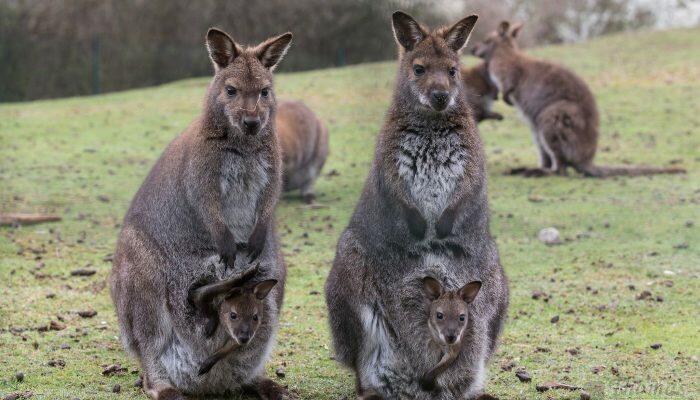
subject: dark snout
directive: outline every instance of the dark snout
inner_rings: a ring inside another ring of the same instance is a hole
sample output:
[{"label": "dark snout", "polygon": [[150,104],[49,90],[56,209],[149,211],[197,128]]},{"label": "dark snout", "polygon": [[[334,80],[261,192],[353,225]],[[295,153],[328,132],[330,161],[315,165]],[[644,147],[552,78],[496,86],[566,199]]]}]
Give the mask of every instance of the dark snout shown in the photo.
[{"label": "dark snout", "polygon": [[453,344],[456,342],[457,338],[458,337],[454,334],[447,334],[445,338],[448,344]]},{"label": "dark snout", "polygon": [[430,96],[430,101],[431,107],[437,111],[443,111],[447,106],[449,102],[449,98],[450,96],[448,91],[442,90],[432,90]]},{"label": "dark snout", "polygon": [[237,335],[237,338],[240,344],[244,345],[248,343],[250,341],[251,337],[250,332],[242,332]]},{"label": "dark snout", "polygon": [[245,116],[243,119],[243,124],[246,134],[250,135],[254,135],[258,133],[260,129],[261,125],[261,121],[260,117]]}]

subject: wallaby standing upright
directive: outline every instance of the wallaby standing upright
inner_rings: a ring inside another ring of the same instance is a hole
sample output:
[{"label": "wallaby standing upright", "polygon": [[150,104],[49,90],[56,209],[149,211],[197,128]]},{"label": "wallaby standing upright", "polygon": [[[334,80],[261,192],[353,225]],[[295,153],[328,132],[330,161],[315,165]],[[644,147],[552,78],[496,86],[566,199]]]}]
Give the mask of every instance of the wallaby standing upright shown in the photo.
[{"label": "wallaby standing upright", "polygon": [[[283,389],[269,391],[269,380],[263,376],[263,367],[270,353],[277,327],[286,273],[273,225],[273,213],[281,188],[281,157],[274,126],[275,108],[272,71],[288,49],[292,36],[288,33],[270,39],[253,48],[239,46],[225,32],[211,28],[206,35],[206,43],[215,73],[206,95],[202,114],[167,147],[136,194],[126,215],[117,245],[110,283],[124,345],[141,363],[145,390],[155,399],[183,399],[181,392],[196,394],[219,394],[238,389],[243,385],[256,387],[269,398],[281,398]],[[198,373],[201,363],[230,339],[226,332],[206,323],[187,300],[189,290],[194,283],[225,279],[240,272],[254,258],[260,262],[259,274],[261,279],[274,279],[279,282],[264,302],[264,315],[254,339],[218,364],[207,374],[200,377]]]},{"label": "wallaby standing upright", "polygon": [[488,75],[488,70],[485,62],[482,62],[470,68],[466,67],[461,67],[461,74],[463,83],[467,97],[467,100],[472,110],[472,115],[477,123],[487,119],[503,120],[503,116],[499,113],[491,111],[494,102],[498,97],[498,89],[491,81]]},{"label": "wallaby standing upright", "polygon": [[377,142],[375,157],[360,199],[348,226],[341,236],[325,290],[336,359],[355,371],[358,395],[367,398],[387,398],[434,399],[434,393],[423,391],[419,379],[439,361],[442,351],[433,341],[426,325],[426,310],[420,279],[427,275],[439,277],[453,290],[456,282],[483,281],[482,294],[474,302],[474,321],[468,333],[470,339],[451,369],[436,379],[445,399],[464,398],[479,394],[484,386],[485,364],[495,348],[506,314],[508,299],[508,287],[495,244],[490,235],[484,154],[482,144],[468,105],[459,73],[459,55],[478,17],[468,16],[447,29],[428,30],[405,13],[397,12],[393,14],[394,35],[399,46],[399,68],[393,99]]},{"label": "wallaby standing upright", "polygon": [[283,182],[285,191],[300,189],[302,198],[307,203],[312,203],[315,198],[314,187],[315,182],[321,171],[328,155],[328,132],[325,126],[307,106],[300,101],[286,101],[280,103],[277,110],[276,119],[277,132],[281,143],[283,159]]},{"label": "wallaby standing upright", "polygon": [[501,93],[505,102],[518,108],[531,125],[532,133],[540,158],[540,168],[515,168],[510,173],[528,176],[540,176],[554,174],[564,175],[569,165],[584,175],[594,177],[606,177],[618,175],[634,176],[667,173],[685,173],[681,168],[626,167],[602,167],[593,165],[599,133],[599,115],[594,96],[584,81],[567,68],[545,61],[529,57],[519,50],[516,38],[523,24],[511,25],[505,21],[485,39],[473,48],[472,53],[486,61],[490,77]]}]

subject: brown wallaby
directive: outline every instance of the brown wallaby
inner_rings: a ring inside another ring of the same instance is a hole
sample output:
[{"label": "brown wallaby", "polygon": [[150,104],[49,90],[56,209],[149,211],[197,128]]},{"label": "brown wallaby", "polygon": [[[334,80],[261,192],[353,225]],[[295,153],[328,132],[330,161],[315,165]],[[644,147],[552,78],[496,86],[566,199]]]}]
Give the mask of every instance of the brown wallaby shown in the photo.
[{"label": "brown wallaby", "polygon": [[420,388],[420,378],[438,362],[443,350],[432,343],[423,315],[423,290],[417,283],[426,275],[438,276],[450,283],[480,280],[483,284],[482,294],[475,302],[475,323],[470,327],[472,340],[449,370],[438,378],[441,387],[450,387],[448,398],[467,398],[482,392],[485,381],[485,365],[495,348],[506,314],[509,289],[490,230],[483,146],[468,104],[460,74],[460,54],[478,17],[469,16],[448,27],[430,30],[403,12],[395,12],[392,19],[395,38],[399,47],[399,66],[393,98],[377,141],[374,161],[353,216],[338,242],[335,260],[326,283],[325,292],[336,359],[355,371],[358,396],[369,398],[388,398],[434,399],[433,395]]},{"label": "brown wallaby", "polygon": [[[272,72],[289,47],[292,37],[290,33],[271,38],[254,47],[240,46],[221,30],[210,29],[206,36],[206,44],[215,72],[206,94],[202,113],[188,128],[170,143],[150,172],[134,198],[126,215],[116,248],[110,284],[124,345],[140,362],[145,384],[144,389],[155,399],[183,399],[183,392],[196,395],[219,394],[240,389],[241,385],[267,387],[263,368],[274,342],[283,295],[286,272],[273,223],[273,212],[281,190],[281,156],[274,124],[276,106]],[[230,341],[230,335],[196,311],[188,301],[188,292],[194,283],[221,281],[239,273],[255,258],[261,264],[258,273],[259,280],[275,279],[279,282],[263,302],[264,313],[255,337],[231,356],[221,360],[207,375],[199,376],[200,365],[207,357]],[[270,398],[281,398],[283,391],[276,391]]]},{"label": "brown wallaby", "polygon": [[503,120],[503,116],[499,113],[491,111],[494,102],[498,97],[498,89],[491,81],[488,75],[487,64],[483,62],[470,68],[466,67],[461,67],[461,75],[468,101],[472,111],[472,115],[477,123],[487,119]]},{"label": "brown wallaby", "polygon": [[207,317],[216,319],[224,326],[231,339],[222,347],[203,362],[199,370],[199,375],[207,374],[216,363],[253,339],[264,316],[264,306],[263,301],[278,281],[273,279],[264,280],[253,284],[248,284],[258,271],[259,264],[238,276],[222,281],[213,283],[197,288],[190,293],[189,299],[192,304],[206,314],[216,303],[218,298],[217,315],[209,315]]},{"label": "brown wallaby", "polygon": [[280,103],[277,108],[276,121],[277,131],[281,144],[283,160],[283,182],[285,191],[300,189],[302,198],[307,204],[315,200],[314,184],[321,171],[328,155],[328,132],[325,126],[307,106],[302,101],[286,101]]},{"label": "brown wallaby", "polygon": [[458,290],[452,291],[444,291],[439,281],[432,277],[425,277],[422,281],[426,297],[431,302],[429,310],[428,323],[433,340],[439,345],[445,349],[444,355],[435,367],[423,375],[421,379],[421,384],[425,390],[435,390],[435,379],[446,370],[456,359],[462,347],[462,341],[468,322],[468,305],[473,302],[481,287],[481,282],[477,281],[467,283]]},{"label": "brown wallaby", "polygon": [[636,176],[666,173],[672,174],[686,172],[680,168],[628,167],[602,167],[593,165],[599,133],[599,115],[594,97],[585,82],[574,73],[565,67],[530,57],[519,50],[516,38],[523,24],[512,25],[505,21],[485,39],[473,48],[472,53],[486,61],[491,79],[502,94],[505,102],[518,108],[531,125],[532,133],[540,158],[540,168],[518,168],[511,170],[511,174],[522,174],[526,176],[540,176],[554,174],[564,175],[569,165],[584,175],[592,177],[606,177],[618,175]]}]

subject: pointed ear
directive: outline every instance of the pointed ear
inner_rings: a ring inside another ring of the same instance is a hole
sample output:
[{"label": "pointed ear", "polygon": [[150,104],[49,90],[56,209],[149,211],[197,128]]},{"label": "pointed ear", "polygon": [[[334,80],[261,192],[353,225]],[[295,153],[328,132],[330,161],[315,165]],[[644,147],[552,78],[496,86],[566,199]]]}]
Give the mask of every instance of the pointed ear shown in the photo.
[{"label": "pointed ear", "polygon": [[292,39],[292,34],[288,32],[279,36],[268,39],[256,47],[254,51],[256,55],[263,65],[264,66],[273,71],[289,49]]},{"label": "pointed ear", "polygon": [[395,41],[407,51],[411,51],[415,46],[427,36],[427,34],[423,29],[418,22],[414,20],[411,16],[400,11],[395,11],[392,16],[392,23]]},{"label": "pointed ear", "polygon": [[519,33],[522,27],[523,27],[523,23],[516,23],[518,24],[514,24],[510,29],[510,33],[511,37],[515,38]]},{"label": "pointed ear", "polygon": [[458,52],[462,49],[467,42],[477,20],[479,16],[475,15],[471,15],[459,21],[446,31],[443,35],[443,37],[448,45],[453,51]]},{"label": "pointed ear", "polygon": [[423,284],[423,290],[426,296],[429,300],[433,301],[439,298],[443,294],[443,290],[441,284],[437,280],[429,276],[422,279]]},{"label": "pointed ear", "polygon": [[253,289],[253,293],[259,301],[264,299],[269,293],[272,288],[277,284],[277,280],[273,279],[269,279],[271,280],[267,280],[257,283]]},{"label": "pointed ear", "polygon": [[465,285],[458,291],[458,295],[468,304],[472,302],[479,292],[481,288],[482,283],[479,281],[473,281]]},{"label": "pointed ear", "polygon": [[238,47],[228,34],[216,28],[210,28],[207,33],[206,38],[206,45],[211,60],[214,65],[216,71],[224,68],[231,64],[236,57],[241,53]]},{"label": "pointed ear", "polygon": [[505,37],[508,33],[509,32],[510,24],[508,21],[503,21],[499,24],[498,31],[498,32],[500,35]]}]

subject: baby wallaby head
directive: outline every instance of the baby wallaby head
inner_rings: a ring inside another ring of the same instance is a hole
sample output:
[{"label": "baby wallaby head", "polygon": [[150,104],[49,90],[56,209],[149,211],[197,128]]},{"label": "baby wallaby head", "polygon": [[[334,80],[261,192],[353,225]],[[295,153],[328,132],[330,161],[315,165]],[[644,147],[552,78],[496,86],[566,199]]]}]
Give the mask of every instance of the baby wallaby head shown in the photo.
[{"label": "baby wallaby head", "polygon": [[220,306],[219,311],[219,316],[220,322],[225,326],[230,337],[240,345],[244,345],[251,341],[260,325],[263,316],[264,308],[263,302],[272,289],[276,285],[277,280],[271,279],[259,282],[251,286],[237,287],[230,291],[226,296]]},{"label": "baby wallaby head", "polygon": [[459,54],[466,43],[475,24],[477,19],[476,15],[469,16],[459,21],[450,27],[444,27],[432,31],[423,26],[407,14],[397,11],[392,15],[394,36],[399,46],[400,64],[398,82],[400,88],[405,89],[400,95],[416,100],[414,102],[419,108],[439,113],[449,109],[455,102],[461,88],[460,75],[460,63]]},{"label": "baby wallaby head", "polygon": [[461,343],[468,321],[468,306],[474,299],[477,295],[481,287],[481,282],[477,281],[471,282],[466,284],[458,290],[450,291],[444,291],[442,286],[439,281],[431,277],[425,277],[423,280],[423,289],[426,296],[431,302],[428,326],[433,337],[440,345],[451,345]]},{"label": "baby wallaby head", "polygon": [[233,135],[255,135],[266,132],[265,127],[270,121],[270,115],[275,106],[272,73],[287,51],[291,43],[292,33],[286,33],[269,39],[254,47],[248,47],[237,44],[227,33],[211,27],[206,35],[206,46],[215,70],[215,74],[208,91],[208,109],[218,117],[224,117],[229,126],[228,130]]},{"label": "baby wallaby head", "polygon": [[523,25],[522,23],[512,25],[507,21],[502,21],[496,31],[492,32],[484,39],[476,44],[472,49],[472,54],[487,61],[491,60],[496,50],[500,48],[517,49],[518,47],[516,39]]}]

